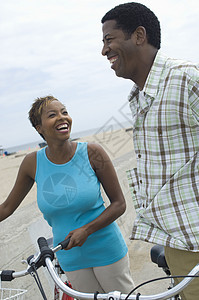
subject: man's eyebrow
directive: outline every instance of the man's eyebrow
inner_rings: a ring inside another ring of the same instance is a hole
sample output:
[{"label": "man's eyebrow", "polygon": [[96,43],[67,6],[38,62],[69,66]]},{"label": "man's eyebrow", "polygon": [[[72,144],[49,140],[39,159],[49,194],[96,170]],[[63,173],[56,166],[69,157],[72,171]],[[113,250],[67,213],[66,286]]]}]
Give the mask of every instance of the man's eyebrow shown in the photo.
[{"label": "man's eyebrow", "polygon": [[106,39],[108,39],[106,38],[112,34],[108,33],[104,36],[104,37],[102,41],[104,41]]}]

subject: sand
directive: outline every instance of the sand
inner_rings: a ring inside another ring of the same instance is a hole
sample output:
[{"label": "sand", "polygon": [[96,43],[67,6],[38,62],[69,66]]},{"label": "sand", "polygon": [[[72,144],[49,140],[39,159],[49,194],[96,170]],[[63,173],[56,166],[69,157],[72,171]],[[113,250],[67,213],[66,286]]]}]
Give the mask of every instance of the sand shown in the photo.
[{"label": "sand", "polygon": [[[128,187],[126,176],[126,170],[131,168],[136,167],[136,162],[132,139],[132,130],[119,129],[121,130],[106,132],[101,132],[97,134],[79,139],[79,141],[84,141],[93,142],[101,144],[111,158],[117,173],[127,204],[127,209],[124,215],[118,219],[118,223],[124,236],[129,248],[129,254],[132,274],[135,284],[137,285],[145,281],[160,276],[164,276],[164,272],[153,264],[150,259],[150,249],[154,245],[140,241],[130,241],[129,238],[135,217],[135,212]],[[34,185],[32,189],[15,213],[6,220],[1,223],[0,260],[0,269],[8,269],[21,270],[25,267],[19,262],[31,254],[34,254],[37,248],[36,243],[37,238],[43,235],[47,238],[51,236],[51,231],[38,209],[36,202],[36,186]],[[23,159],[28,152],[26,151],[21,151],[15,154],[5,157],[0,156],[0,181],[1,185],[0,204],[4,201],[11,190],[14,183],[20,165]],[[22,288],[29,289],[25,299],[41,299],[40,295],[34,281],[29,275],[23,278],[14,280],[10,283],[3,283],[3,287]],[[144,294],[157,293],[166,289],[168,282],[164,282],[158,283],[154,283],[143,287],[138,291]],[[41,269],[39,271],[48,299],[52,299],[52,282],[45,270]],[[102,192],[106,202],[107,200],[103,191]],[[28,151],[34,151],[39,148],[35,148]]]}]

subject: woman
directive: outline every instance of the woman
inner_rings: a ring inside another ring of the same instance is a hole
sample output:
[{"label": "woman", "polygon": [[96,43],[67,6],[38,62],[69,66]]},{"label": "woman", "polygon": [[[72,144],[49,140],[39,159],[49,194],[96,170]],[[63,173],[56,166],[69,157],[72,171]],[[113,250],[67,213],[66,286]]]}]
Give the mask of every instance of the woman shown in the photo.
[{"label": "woman", "polygon": [[[29,112],[29,119],[33,126],[46,142],[47,146],[41,150],[28,154],[21,164],[15,184],[10,194],[6,200],[0,207],[0,220],[4,220],[13,213],[33,186],[35,181],[37,185],[37,199],[38,205],[46,220],[52,228],[54,245],[66,238],[70,237],[70,241],[66,251],[58,251],[57,256],[60,264],[75,289],[82,292],[94,292],[107,293],[116,289],[126,294],[134,287],[130,272],[128,260],[127,247],[115,220],[125,211],[126,205],[115,171],[109,157],[99,145],[91,143],[81,143],[70,140],[72,120],[63,104],[51,95],[43,98],[37,98]],[[100,183],[101,183],[110,201],[110,205],[106,209],[100,192]]]}]

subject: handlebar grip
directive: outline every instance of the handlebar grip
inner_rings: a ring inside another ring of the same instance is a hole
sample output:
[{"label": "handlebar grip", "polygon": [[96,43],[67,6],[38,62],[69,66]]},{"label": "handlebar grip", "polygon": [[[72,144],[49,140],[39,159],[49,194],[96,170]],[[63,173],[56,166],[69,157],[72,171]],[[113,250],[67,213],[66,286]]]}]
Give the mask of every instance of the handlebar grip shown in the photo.
[{"label": "handlebar grip", "polygon": [[47,241],[44,237],[40,237],[39,239],[38,237],[38,243],[40,251],[42,251],[42,248],[47,247],[48,247],[48,245]]},{"label": "handlebar grip", "polygon": [[13,270],[3,270],[0,275],[0,280],[3,281],[12,281],[14,279],[12,275],[15,271]]},{"label": "handlebar grip", "polygon": [[58,244],[61,245],[62,249],[68,248],[67,247],[70,241],[70,237],[68,238]]},{"label": "handlebar grip", "polygon": [[51,262],[54,258],[54,254],[53,252],[48,246],[47,240],[43,237],[39,237],[37,241],[38,243],[41,254],[40,252],[40,258],[39,262],[41,262],[45,267],[45,260],[46,258],[50,258],[51,260]]}]

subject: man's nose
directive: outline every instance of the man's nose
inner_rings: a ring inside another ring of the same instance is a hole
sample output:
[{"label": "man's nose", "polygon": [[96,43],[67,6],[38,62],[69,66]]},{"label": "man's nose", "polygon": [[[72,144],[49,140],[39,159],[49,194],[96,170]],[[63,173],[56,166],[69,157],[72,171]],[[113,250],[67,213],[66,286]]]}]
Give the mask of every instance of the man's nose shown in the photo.
[{"label": "man's nose", "polygon": [[106,56],[107,54],[110,50],[110,48],[105,44],[104,43],[101,53],[103,56]]}]

